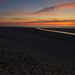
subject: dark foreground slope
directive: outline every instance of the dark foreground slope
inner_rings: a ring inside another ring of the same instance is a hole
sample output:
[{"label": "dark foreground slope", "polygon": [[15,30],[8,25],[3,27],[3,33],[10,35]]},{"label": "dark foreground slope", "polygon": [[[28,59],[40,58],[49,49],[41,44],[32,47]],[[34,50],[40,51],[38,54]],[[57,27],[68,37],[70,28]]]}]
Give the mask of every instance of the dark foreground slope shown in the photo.
[{"label": "dark foreground slope", "polygon": [[51,36],[46,34],[51,34],[46,32],[44,35],[44,32],[37,30],[34,28],[0,28],[0,74],[3,75],[12,75],[10,74],[15,75],[74,75],[75,73],[75,42],[67,40],[67,41],[61,39],[61,36],[60,39],[56,38],[54,34],[50,33],[53,35]]},{"label": "dark foreground slope", "polygon": [[[0,74],[3,75],[74,75],[75,73],[75,68],[74,66],[70,64],[64,63],[61,61],[55,61],[58,60],[54,58],[57,56],[52,56],[51,54],[48,58],[45,54],[43,55],[44,54],[40,52],[42,51],[38,52],[37,50],[33,50],[33,49],[26,46],[25,45],[25,44],[15,42],[11,41],[1,38],[0,39]],[[63,58],[62,60],[64,60]]]},{"label": "dark foreground slope", "polygon": [[[35,34],[35,35],[39,35],[44,37],[48,37],[48,38],[57,39],[57,40],[67,41],[68,42],[69,41],[69,42],[74,42],[75,43],[75,36],[74,35],[67,35],[68,34],[54,33],[54,32],[47,32],[47,31],[42,31],[35,28],[22,28],[22,27],[15,27],[15,28],[11,28],[15,30],[18,30],[19,31],[27,32],[27,33]],[[74,33],[75,32],[75,29],[74,28],[73,29],[68,29],[66,28],[66,29],[63,29],[63,28],[56,28],[56,29],[53,28],[49,28],[49,29],[52,29],[52,30],[60,30],[61,31],[73,32]],[[48,28],[47,28],[48,29]]]}]

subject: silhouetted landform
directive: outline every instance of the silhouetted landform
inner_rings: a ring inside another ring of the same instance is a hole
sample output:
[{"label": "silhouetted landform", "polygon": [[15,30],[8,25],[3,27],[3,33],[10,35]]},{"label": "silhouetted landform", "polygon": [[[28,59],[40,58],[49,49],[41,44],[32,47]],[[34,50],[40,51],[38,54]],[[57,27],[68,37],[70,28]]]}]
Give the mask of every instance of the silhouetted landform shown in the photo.
[{"label": "silhouetted landform", "polygon": [[[14,27],[0,27],[0,75],[75,75],[75,39],[74,39],[75,37],[73,36],[61,34],[52,33],[52,32],[41,31],[37,29],[33,28]],[[7,38],[3,38],[3,36],[5,37]]]},{"label": "silhouetted landform", "polygon": [[[35,28],[30,28],[18,27],[14,27],[11,29],[21,31],[33,34],[41,36],[50,38],[54,39],[59,40],[70,42],[74,42],[75,44],[75,36],[71,35],[58,33],[45,31],[42,31]],[[73,32],[75,31],[74,29],[62,29],[64,31],[72,31],[70,32],[74,31]],[[57,29],[57,28],[54,30],[61,30],[61,29]],[[51,27],[51,29],[52,29],[52,28]]]}]

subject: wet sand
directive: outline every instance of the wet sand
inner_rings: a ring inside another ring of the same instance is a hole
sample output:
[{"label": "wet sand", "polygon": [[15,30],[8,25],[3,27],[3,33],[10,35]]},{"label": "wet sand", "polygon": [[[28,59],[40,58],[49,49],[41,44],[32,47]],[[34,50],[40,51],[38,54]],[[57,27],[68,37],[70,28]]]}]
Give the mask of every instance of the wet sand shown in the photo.
[{"label": "wet sand", "polygon": [[0,74],[3,75],[74,75],[75,73],[75,44],[74,42],[64,41],[52,38],[42,36],[39,34],[40,35],[33,34],[31,31],[31,33],[26,31],[26,32],[21,29],[19,30],[8,28],[0,28]]}]

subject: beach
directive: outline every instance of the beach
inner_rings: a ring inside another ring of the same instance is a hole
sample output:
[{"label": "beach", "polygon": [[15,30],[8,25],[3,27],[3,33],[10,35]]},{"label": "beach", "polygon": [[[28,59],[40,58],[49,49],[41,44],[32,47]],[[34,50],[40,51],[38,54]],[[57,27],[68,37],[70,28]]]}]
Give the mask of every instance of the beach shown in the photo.
[{"label": "beach", "polygon": [[[0,74],[3,75],[74,75],[75,73],[75,43],[74,36],[70,36],[55,34],[37,30],[34,28],[22,28],[6,27],[0,27]],[[63,38],[64,36],[64,40]],[[59,36],[61,37],[58,37]],[[66,39],[67,38],[69,39]]]}]

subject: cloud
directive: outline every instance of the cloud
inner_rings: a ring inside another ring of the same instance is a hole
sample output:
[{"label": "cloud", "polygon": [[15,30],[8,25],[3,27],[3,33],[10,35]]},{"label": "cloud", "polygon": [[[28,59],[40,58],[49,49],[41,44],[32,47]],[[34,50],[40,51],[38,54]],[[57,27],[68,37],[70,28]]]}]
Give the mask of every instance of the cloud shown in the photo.
[{"label": "cloud", "polygon": [[39,25],[75,25],[75,20],[65,20],[53,19],[55,20],[46,21],[42,20],[44,21],[38,21],[34,22],[36,21],[30,22],[12,22],[11,23],[9,22],[4,23],[6,22],[3,23],[0,23],[0,25],[11,25],[9,26],[14,25],[36,25],[34,26]]},{"label": "cloud", "polygon": [[10,18],[10,19],[15,21],[15,20],[19,22],[20,20],[20,22],[24,22],[24,20],[27,24],[27,22],[29,23],[33,23],[36,22],[34,23],[39,22],[45,22],[49,21],[58,20],[58,19],[49,18],[45,19],[40,19],[30,18],[26,18],[22,17],[24,18]]},{"label": "cloud", "polygon": [[30,18],[26,18],[22,17],[24,18],[9,18],[13,20],[24,21],[40,21],[41,19]]},{"label": "cloud", "polygon": [[4,21],[3,22],[9,21],[8,22],[14,21],[12,22],[35,22],[39,21],[37,22],[42,21],[43,22],[44,21],[48,21],[57,20],[59,19],[49,18],[43,19],[31,18],[20,17],[18,18],[19,17],[15,18],[10,18],[4,17],[0,17],[0,22]]},{"label": "cloud", "polygon": [[24,21],[29,19],[21,18],[10,18],[13,20],[21,20]]},{"label": "cloud", "polygon": [[[51,20],[47,20],[37,21],[29,22],[25,22],[25,24],[30,25],[28,24],[33,25],[75,25],[75,20],[64,20],[55,19]],[[24,24],[24,23],[23,22],[23,24]]]},{"label": "cloud", "polygon": [[50,14],[36,13],[26,13],[14,12],[3,12],[5,13],[0,13],[0,15],[7,16],[13,16],[26,15],[33,15],[38,16],[36,15],[41,16],[58,16],[60,15]]},{"label": "cloud", "polygon": [[75,8],[75,2],[71,2],[73,3],[62,4],[50,7],[48,7],[34,13],[38,13],[49,12],[56,10],[60,10],[64,9]]},{"label": "cloud", "polygon": [[57,16],[59,15],[51,14],[52,15],[48,14],[38,13],[24,13],[27,15],[35,15],[46,16]]},{"label": "cloud", "polygon": [[5,13],[0,13],[0,15],[9,16],[13,16],[20,15],[24,15],[24,13],[12,12],[3,12]]},{"label": "cloud", "polygon": [[28,23],[44,23],[51,22],[49,23],[54,22],[56,22],[54,23],[59,22],[71,22],[75,23],[75,20],[61,20],[57,19],[53,19],[51,20],[45,20],[32,22],[25,22]]},{"label": "cloud", "polygon": [[[4,21],[9,20],[13,21],[14,22],[18,22],[31,23],[46,23],[49,22],[47,23],[55,22],[53,23],[62,22],[68,22],[75,23],[75,19],[64,20],[62,19],[50,18],[42,19],[30,18],[20,17],[22,18],[10,18],[4,17],[0,17],[0,20],[4,20]],[[2,21],[0,21],[0,22],[1,22]],[[8,21],[8,22],[9,22],[10,21]]]},{"label": "cloud", "polygon": [[42,19],[30,18],[21,17],[17,18],[10,18],[4,17],[0,17],[0,23],[9,22],[30,22],[39,21],[43,21],[52,20],[50,19]]}]

